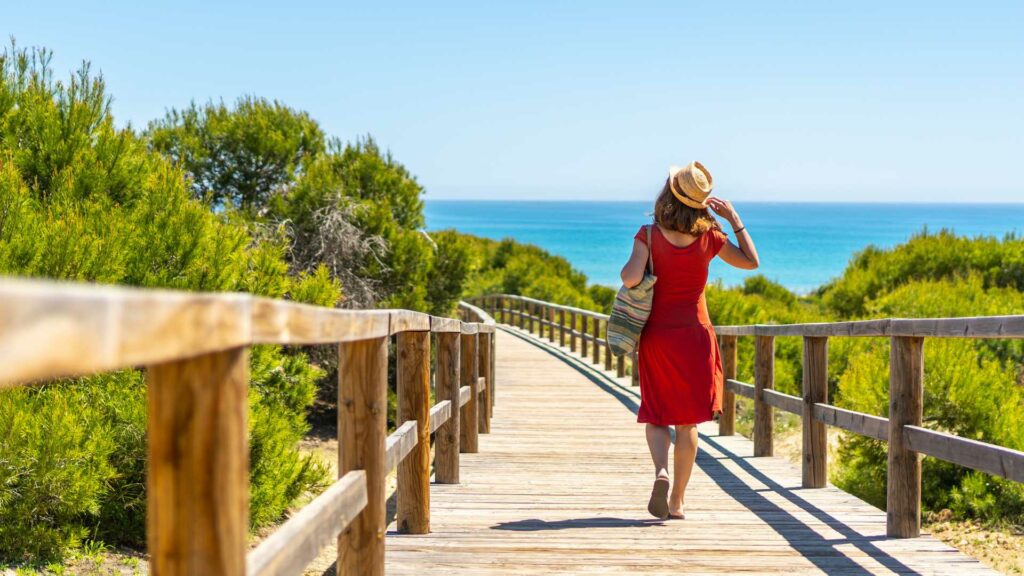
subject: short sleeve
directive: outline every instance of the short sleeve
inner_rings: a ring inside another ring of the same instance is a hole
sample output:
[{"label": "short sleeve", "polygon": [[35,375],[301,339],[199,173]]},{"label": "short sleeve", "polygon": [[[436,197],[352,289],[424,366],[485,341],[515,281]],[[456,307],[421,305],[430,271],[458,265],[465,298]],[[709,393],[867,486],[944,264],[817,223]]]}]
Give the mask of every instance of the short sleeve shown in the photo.
[{"label": "short sleeve", "polygon": [[640,227],[639,231],[635,234],[634,239],[640,241],[645,245],[647,245],[647,238],[646,225]]},{"label": "short sleeve", "polygon": [[711,257],[717,256],[720,251],[728,239],[726,235],[720,230],[714,229],[709,232],[710,236],[710,249]]}]

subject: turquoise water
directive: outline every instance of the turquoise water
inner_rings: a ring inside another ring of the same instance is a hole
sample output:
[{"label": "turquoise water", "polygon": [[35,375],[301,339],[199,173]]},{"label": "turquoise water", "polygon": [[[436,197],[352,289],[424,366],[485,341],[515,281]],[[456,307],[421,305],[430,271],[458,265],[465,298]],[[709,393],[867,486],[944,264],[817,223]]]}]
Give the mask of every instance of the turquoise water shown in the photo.
[{"label": "turquoise water", "polygon": [[[806,293],[840,275],[853,255],[868,245],[887,247],[903,242],[924,228],[935,231],[946,227],[961,235],[994,235],[1000,237],[1009,232],[1024,233],[1024,204],[851,204],[829,203],[734,203],[756,243],[762,267],[754,273],[737,270],[716,259],[711,266],[710,277],[731,285],[741,283],[745,277],[758,272],[800,293]],[[467,233],[495,239],[510,237],[522,242],[535,244],[567,259],[593,282],[618,287],[620,268],[631,253],[632,237],[641,225],[649,221],[650,204],[638,202],[529,202],[507,201],[453,201],[427,200],[425,211],[428,230],[454,228]]]}]

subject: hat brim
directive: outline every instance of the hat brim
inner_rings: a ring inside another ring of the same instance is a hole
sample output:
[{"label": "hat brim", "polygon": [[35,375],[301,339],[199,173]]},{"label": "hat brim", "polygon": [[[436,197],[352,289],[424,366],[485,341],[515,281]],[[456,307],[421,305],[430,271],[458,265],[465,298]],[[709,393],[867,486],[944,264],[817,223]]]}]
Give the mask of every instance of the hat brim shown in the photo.
[{"label": "hat brim", "polygon": [[695,209],[707,209],[707,199],[702,203],[689,198],[683,191],[677,189],[676,184],[676,175],[685,168],[684,167],[676,166],[670,166],[669,171],[669,188],[673,195],[683,204]]}]

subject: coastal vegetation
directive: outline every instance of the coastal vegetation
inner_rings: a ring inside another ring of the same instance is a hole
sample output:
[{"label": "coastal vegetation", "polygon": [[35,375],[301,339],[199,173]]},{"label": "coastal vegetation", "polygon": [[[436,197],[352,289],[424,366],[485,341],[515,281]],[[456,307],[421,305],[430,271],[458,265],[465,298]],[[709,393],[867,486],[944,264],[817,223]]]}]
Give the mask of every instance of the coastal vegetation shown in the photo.
[{"label": "coastal vegetation", "polygon": [[[450,315],[461,297],[498,293],[516,294],[608,313],[616,290],[592,284],[565,259],[532,245],[476,237],[451,230],[424,233],[423,188],[409,171],[369,135],[347,142],[328,136],[311,116],[277,101],[247,96],[230,105],[216,101],[173,109],[141,130],[115,125],[103,79],[84,66],[65,81],[55,78],[48,52],[10,47],[0,57],[0,275],[206,291],[239,291],[321,305],[350,308],[397,307]],[[142,370],[125,371],[0,391],[0,543],[0,562],[44,562],[100,542],[142,548],[145,544],[145,384]],[[786,323],[870,318],[1018,314],[1024,309],[1024,238],[967,238],[925,230],[895,248],[867,247],[853,258],[840,278],[803,297],[759,275],[736,287],[710,285],[706,293],[713,321],[719,324]],[[326,463],[298,450],[316,400],[330,403],[336,372],[333,355],[322,350],[259,346],[252,351],[250,398],[251,522],[253,529],[279,521],[298,497],[321,488],[328,479]],[[933,340],[926,345],[925,418],[929,427],[1024,450],[1024,341]],[[1024,492],[1020,485],[926,457],[924,468],[924,508],[988,522],[1024,523]],[[838,406],[880,415],[888,411],[888,341],[837,337],[830,342],[829,395]],[[886,447],[871,439],[843,435],[831,474],[836,485],[883,507]],[[796,338],[777,339],[776,376],[780,391],[799,394],[802,343]],[[751,339],[740,339],[739,378],[753,378],[753,352]]]}]

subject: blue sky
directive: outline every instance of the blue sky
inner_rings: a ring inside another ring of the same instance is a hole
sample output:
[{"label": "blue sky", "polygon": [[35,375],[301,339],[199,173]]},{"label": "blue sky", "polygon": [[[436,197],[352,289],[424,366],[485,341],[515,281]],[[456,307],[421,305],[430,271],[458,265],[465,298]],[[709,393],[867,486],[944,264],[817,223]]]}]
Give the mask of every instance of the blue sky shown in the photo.
[{"label": "blue sky", "polygon": [[417,175],[431,198],[647,200],[661,187],[668,165],[699,158],[713,171],[718,195],[741,200],[1024,202],[1024,2],[567,2],[211,2],[49,2],[11,2],[0,13],[0,31],[15,36],[20,46],[45,46],[55,50],[54,65],[63,75],[87,59],[106,76],[118,120],[140,126],[174,106],[253,93],[309,111],[330,134],[349,140],[369,132]]}]

